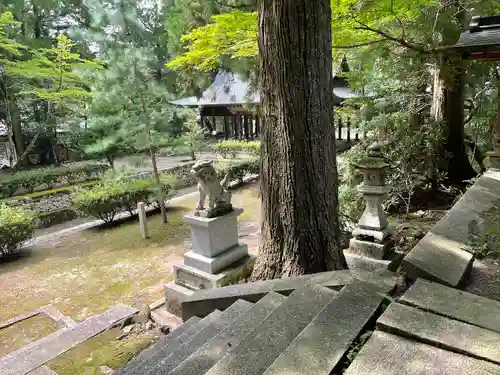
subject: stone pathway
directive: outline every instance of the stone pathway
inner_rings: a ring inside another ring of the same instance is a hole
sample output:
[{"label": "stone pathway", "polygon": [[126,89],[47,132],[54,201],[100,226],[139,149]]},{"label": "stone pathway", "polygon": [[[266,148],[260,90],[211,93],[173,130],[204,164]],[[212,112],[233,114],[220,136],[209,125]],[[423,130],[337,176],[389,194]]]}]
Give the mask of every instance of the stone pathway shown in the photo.
[{"label": "stone pathway", "polygon": [[118,304],[101,314],[93,316],[73,326],[62,329],[29,344],[24,347],[13,352],[4,357],[0,358],[0,374],[5,375],[24,375],[36,369],[52,359],[81,343],[112,327],[116,323],[137,313],[137,309],[122,304]]}]

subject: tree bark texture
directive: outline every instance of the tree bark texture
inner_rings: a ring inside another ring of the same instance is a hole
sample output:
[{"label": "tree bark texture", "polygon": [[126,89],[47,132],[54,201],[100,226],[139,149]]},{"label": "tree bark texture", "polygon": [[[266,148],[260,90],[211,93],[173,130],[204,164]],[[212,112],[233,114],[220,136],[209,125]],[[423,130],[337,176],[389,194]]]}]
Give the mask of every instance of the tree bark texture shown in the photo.
[{"label": "tree bark texture", "polygon": [[263,137],[261,154],[262,238],[259,260],[253,274],[253,279],[268,279],[348,268],[340,245],[338,197],[338,182],[333,114],[331,27],[331,15],[330,0],[261,0],[259,7],[259,47],[261,59],[261,92],[263,116]]},{"label": "tree bark texture", "polygon": [[[442,81],[442,114],[446,129],[446,133],[447,137],[445,147],[448,154],[447,160],[448,162],[447,171],[450,182],[456,184],[463,184],[463,181],[476,177],[477,173],[472,167],[467,154],[465,139],[465,121],[464,108],[465,86],[465,62],[459,57],[442,58],[439,70],[439,77]],[[452,28],[442,30],[442,39],[443,45],[450,45],[455,43],[458,39],[460,32],[465,29],[467,20],[465,11],[459,0],[441,0],[443,6],[453,10],[454,20],[461,29],[455,30]]]}]

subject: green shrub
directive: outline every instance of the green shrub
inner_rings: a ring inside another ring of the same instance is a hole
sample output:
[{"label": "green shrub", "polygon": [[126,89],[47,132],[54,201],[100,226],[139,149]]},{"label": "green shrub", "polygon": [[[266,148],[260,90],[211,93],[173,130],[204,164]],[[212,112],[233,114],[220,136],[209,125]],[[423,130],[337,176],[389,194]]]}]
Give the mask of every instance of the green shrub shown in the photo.
[{"label": "green shrub", "polygon": [[10,207],[0,203],[0,254],[2,255],[11,254],[19,249],[22,243],[32,237],[34,232],[34,223],[33,218],[20,208]]},{"label": "green shrub", "polygon": [[71,198],[73,209],[80,214],[87,216],[92,216],[100,219],[107,223],[113,222],[118,212],[127,211],[132,215],[139,202],[145,202],[148,206],[157,203],[157,199],[159,188],[163,189],[166,198],[175,186],[175,178],[171,175],[166,174],[161,176],[161,184],[159,187],[154,180],[150,178],[146,178],[130,180],[118,180],[103,182],[87,189],[81,189],[72,194]]},{"label": "green shrub", "polygon": [[254,157],[247,160],[237,161],[232,162],[228,163],[219,163],[215,164],[216,171],[218,176],[219,180],[223,179],[227,173],[231,173],[231,179],[236,180],[243,181],[243,177],[247,174],[259,174],[260,170],[260,162],[259,158]]},{"label": "green shrub", "polygon": [[238,152],[246,152],[252,155],[256,156],[260,155],[260,141],[251,141],[229,140],[224,140],[226,141],[221,141],[212,146],[214,151],[218,154],[225,158],[234,158]]},{"label": "green shrub", "polygon": [[13,174],[5,173],[0,176],[0,197],[5,198],[11,197],[20,189],[24,190],[28,193],[32,193],[36,187],[43,187],[46,189],[52,189],[55,184],[73,184],[79,180],[89,180],[97,178],[103,171],[109,168],[107,165],[100,164],[94,165],[89,165],[75,164],[77,165],[41,168],[17,172]]}]

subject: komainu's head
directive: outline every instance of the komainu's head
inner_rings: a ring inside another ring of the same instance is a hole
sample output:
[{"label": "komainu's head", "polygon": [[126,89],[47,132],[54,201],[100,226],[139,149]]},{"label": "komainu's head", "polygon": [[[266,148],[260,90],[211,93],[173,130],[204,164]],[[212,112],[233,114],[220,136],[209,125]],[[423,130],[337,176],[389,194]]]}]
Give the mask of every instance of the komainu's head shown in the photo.
[{"label": "komainu's head", "polygon": [[193,165],[191,169],[191,173],[195,176],[201,180],[206,182],[216,180],[217,176],[216,171],[213,165],[213,161],[209,160],[202,160]]}]

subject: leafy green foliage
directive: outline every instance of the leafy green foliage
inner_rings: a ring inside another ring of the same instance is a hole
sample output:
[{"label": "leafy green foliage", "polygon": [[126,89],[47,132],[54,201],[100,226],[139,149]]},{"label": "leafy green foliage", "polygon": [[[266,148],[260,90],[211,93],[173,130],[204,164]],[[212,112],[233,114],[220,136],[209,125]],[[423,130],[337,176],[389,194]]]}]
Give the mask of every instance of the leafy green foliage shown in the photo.
[{"label": "leafy green foliage", "polygon": [[34,228],[33,218],[21,209],[8,206],[4,204],[0,204],[0,254],[3,255],[11,254],[17,251],[24,241],[28,240],[33,236]]},{"label": "leafy green foliage", "polygon": [[224,158],[232,157],[233,159],[237,153],[244,152],[248,153],[254,156],[260,155],[260,141],[251,141],[229,140],[225,140],[217,143],[212,146],[213,150]]},{"label": "leafy green foliage", "polygon": [[170,193],[175,183],[175,179],[169,175],[162,176],[160,187],[152,178],[128,180],[121,180],[109,181],[98,184],[88,189],[82,189],[72,194],[72,203],[74,210],[83,215],[88,216],[93,216],[102,220],[107,223],[113,222],[118,212],[127,211],[133,214],[139,202],[143,202],[149,205],[154,204],[158,194],[158,189],[162,189],[164,193]]},{"label": "leafy green foliage", "polygon": [[216,15],[212,17],[212,23],[196,28],[181,38],[186,45],[187,52],[177,57],[166,65],[168,67],[175,70],[189,69],[194,67],[202,71],[210,71],[214,70],[221,65],[221,58],[226,57],[235,59],[246,58],[254,58],[258,56],[257,39],[257,12],[247,13],[239,11],[234,11],[227,14]]},{"label": "leafy green foliage", "polygon": [[50,190],[55,184],[66,184],[71,185],[78,181],[84,181],[98,178],[101,173],[109,167],[101,164],[94,165],[90,164],[77,164],[68,166],[41,168],[17,172],[13,174],[6,173],[0,174],[0,196],[4,198],[10,197],[20,190],[30,193],[36,188],[42,187]]}]

